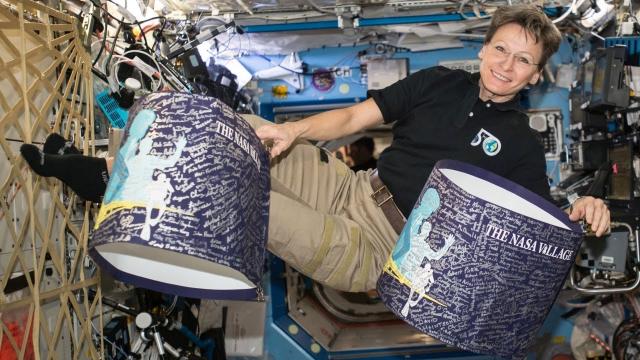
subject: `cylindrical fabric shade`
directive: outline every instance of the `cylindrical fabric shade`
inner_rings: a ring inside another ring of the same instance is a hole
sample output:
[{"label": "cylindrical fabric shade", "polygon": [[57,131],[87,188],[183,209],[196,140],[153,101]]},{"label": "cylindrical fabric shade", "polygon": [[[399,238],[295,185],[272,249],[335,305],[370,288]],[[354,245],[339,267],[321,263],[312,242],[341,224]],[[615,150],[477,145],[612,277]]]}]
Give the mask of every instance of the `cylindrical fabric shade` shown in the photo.
[{"label": "cylindrical fabric shade", "polygon": [[569,221],[568,215],[543,198],[508,180],[475,166],[452,160],[443,160],[436,164],[376,285],[384,304],[397,315],[416,328],[444,342],[469,351],[510,358],[523,358],[553,303],[573,262],[582,238],[581,226]]},{"label": "cylindrical fabric shade", "polygon": [[216,99],[204,96],[178,93],[154,93],[140,100],[132,109],[90,242],[90,253],[99,266],[118,279],[133,285],[167,293],[191,297],[225,299],[255,299],[258,285],[262,278],[267,237],[270,183],[268,154],[248,123],[228,107]]}]

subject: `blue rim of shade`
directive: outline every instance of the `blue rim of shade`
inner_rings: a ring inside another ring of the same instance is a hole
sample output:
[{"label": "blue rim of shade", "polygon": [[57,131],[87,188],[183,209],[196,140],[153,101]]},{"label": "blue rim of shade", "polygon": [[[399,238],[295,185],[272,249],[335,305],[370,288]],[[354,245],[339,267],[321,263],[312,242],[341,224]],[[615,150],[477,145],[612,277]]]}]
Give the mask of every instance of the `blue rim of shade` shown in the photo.
[{"label": "blue rim of shade", "polygon": [[118,280],[131,284],[137,287],[141,287],[163,293],[185,297],[224,300],[255,300],[257,297],[257,288],[235,290],[215,290],[198,288],[186,287],[173,284],[169,284],[134,275],[120,270],[115,267],[103,257],[99,253],[95,248],[91,248],[89,253],[93,259],[101,268],[109,273]]},{"label": "blue rim of shade", "polygon": [[556,206],[541,196],[514,182],[504,178],[491,172],[473,165],[455,160],[446,159],[438,161],[433,168],[458,170],[469,174],[492,183],[513,193],[533,204],[539,207],[553,216],[569,228],[573,232],[582,234],[583,232],[580,225],[570,221],[568,215]]}]

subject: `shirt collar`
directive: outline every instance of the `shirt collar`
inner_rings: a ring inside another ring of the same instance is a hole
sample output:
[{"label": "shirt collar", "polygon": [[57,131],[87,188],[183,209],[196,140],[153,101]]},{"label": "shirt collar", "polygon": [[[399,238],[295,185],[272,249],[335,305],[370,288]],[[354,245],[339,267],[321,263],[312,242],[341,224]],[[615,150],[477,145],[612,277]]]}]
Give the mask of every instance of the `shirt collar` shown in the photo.
[{"label": "shirt collar", "polygon": [[[512,99],[506,102],[498,103],[491,102],[496,109],[503,111],[516,110],[516,111],[521,110],[520,101],[521,97],[519,91]],[[479,72],[473,73],[469,73],[465,72],[468,81],[477,87],[473,90],[477,92],[477,97],[479,97],[479,86],[480,74]]]}]

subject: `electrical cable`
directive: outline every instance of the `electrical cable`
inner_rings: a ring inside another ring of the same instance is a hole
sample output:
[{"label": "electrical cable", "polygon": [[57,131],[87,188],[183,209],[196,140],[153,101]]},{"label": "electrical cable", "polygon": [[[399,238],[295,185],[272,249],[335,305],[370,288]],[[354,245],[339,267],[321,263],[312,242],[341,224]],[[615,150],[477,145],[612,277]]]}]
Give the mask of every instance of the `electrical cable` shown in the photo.
[{"label": "electrical cable", "polygon": [[151,48],[149,47],[145,32],[140,22],[136,21],[136,24],[140,30],[140,34],[142,37],[147,51],[151,52]]},{"label": "electrical cable", "polygon": [[174,295],[174,297],[172,303],[166,311],[166,316],[169,316],[173,311],[174,310],[178,300],[178,296]]},{"label": "electrical cable", "polygon": [[[119,19],[110,13],[103,6],[102,9],[108,16],[117,22],[123,25],[133,26],[134,25],[143,24],[147,22],[155,20],[162,19],[166,20],[166,16],[157,16],[143,20],[139,21],[131,22],[127,22],[123,20]],[[120,5],[111,0],[107,0],[110,1],[118,6]],[[179,22],[185,21],[187,20],[179,20]]]},{"label": "electrical cable", "polygon": [[154,44],[152,49],[152,53],[155,53],[157,45],[158,46],[161,39],[163,36],[164,29],[167,23],[167,21],[166,19],[162,21],[162,25],[158,33],[157,32],[158,36],[153,38],[155,38]]},{"label": "electrical cable", "polygon": [[326,10],[321,8],[312,0],[306,0],[307,3],[314,9],[322,13],[334,15],[336,15],[338,14],[334,11]]},{"label": "electrical cable", "polygon": [[637,347],[636,342],[640,331],[640,322],[635,318],[631,318],[621,322],[615,330],[612,339],[612,349],[616,359],[621,360],[631,359],[627,355],[629,346],[632,345]]},{"label": "electrical cable", "polygon": [[565,290],[560,293],[557,299],[558,304],[566,308],[575,309],[581,309],[586,308],[590,305],[595,303],[595,302],[599,301],[599,297],[587,296],[583,295],[574,291]]},{"label": "electrical cable", "polygon": [[[128,359],[129,355],[126,351],[116,344],[109,340],[103,336],[102,335],[102,340],[106,341],[108,343],[112,346],[118,351],[123,354],[126,359],[127,357]],[[91,320],[89,321],[93,329],[96,333],[97,335],[101,335],[100,331],[96,328],[95,324]]]},{"label": "electrical cable", "polygon": [[594,31],[590,31],[590,34],[595,37],[599,39],[604,42],[606,41],[606,39],[595,32]]},{"label": "electrical cable", "polygon": [[97,55],[92,64],[92,67],[95,66],[98,61],[99,60],[104,48],[105,48],[106,42],[107,33],[107,29],[106,27],[102,34],[103,40],[102,38],[102,43]]},{"label": "electrical cable", "polygon": [[118,37],[119,34],[123,25],[121,22],[117,29],[116,33],[114,37],[114,43],[110,51],[105,63],[105,72],[108,78],[110,76],[109,69],[109,64],[114,52],[116,45],[115,47],[115,42]]},{"label": "electrical cable", "polygon": [[224,52],[225,52],[230,49],[229,48],[231,41],[231,40],[238,34],[234,33],[230,36],[228,36],[227,40],[224,45],[224,49],[221,50],[216,47],[217,53]]},{"label": "electrical cable", "polygon": [[155,58],[150,54],[140,50],[130,50],[121,55],[114,55],[121,60],[112,65],[114,73],[113,74],[116,83],[120,83],[118,77],[116,65],[119,69],[119,64],[126,63],[139,69],[147,76],[152,80],[152,83],[156,84],[153,89],[153,91],[159,91],[163,83],[162,76],[159,76],[159,80],[156,82],[154,78],[148,74],[143,70],[139,68],[132,58],[127,57],[126,55],[131,54],[140,54],[146,56],[152,60],[156,67],[156,71],[159,73],[161,72],[161,68],[159,64]]},{"label": "electrical cable", "polygon": [[102,13],[101,20],[105,21],[105,25],[102,34],[103,40],[102,38],[102,43],[97,55],[92,64],[92,67],[95,67],[96,63],[98,62],[103,51],[106,45],[106,39],[108,35],[108,25],[105,19],[104,13],[108,13],[108,12],[104,10],[102,6],[98,7]]},{"label": "electrical cable", "polygon": [[[217,26],[222,25],[226,23],[224,19],[220,17],[216,16],[205,16],[197,21],[194,26],[199,33],[210,26],[214,26],[217,27]],[[209,26],[205,25],[200,25],[202,24],[211,21],[215,21],[219,24],[217,25],[209,25]]]},{"label": "electrical cable", "polygon": [[311,14],[304,13],[295,15],[283,16],[259,15],[253,15],[247,18],[253,19],[253,18],[265,20],[282,21],[288,21],[302,19],[306,19],[320,17],[327,17],[323,12],[316,11]]},{"label": "electrical cable", "polygon": [[[636,320],[640,321],[640,305],[634,295],[627,293],[625,295],[631,306]],[[630,227],[629,230],[631,230]]]}]

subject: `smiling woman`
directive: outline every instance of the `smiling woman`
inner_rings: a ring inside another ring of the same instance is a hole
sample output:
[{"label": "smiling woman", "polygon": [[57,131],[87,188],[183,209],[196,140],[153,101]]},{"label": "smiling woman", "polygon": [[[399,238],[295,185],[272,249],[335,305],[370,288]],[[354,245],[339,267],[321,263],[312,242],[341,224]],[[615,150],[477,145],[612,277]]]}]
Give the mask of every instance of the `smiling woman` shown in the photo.
[{"label": "smiling woman", "polygon": [[480,96],[482,100],[491,100],[495,102],[505,102],[511,99],[523,88],[529,84],[533,85],[537,83],[540,77],[542,69],[551,55],[558,49],[561,38],[561,34],[546,17],[543,13],[534,7],[526,7],[514,6],[500,8],[494,15],[483,46],[478,55],[482,62],[480,68],[481,78],[480,85],[481,89]]},{"label": "smiling woman", "polygon": [[534,85],[539,80],[541,69],[535,65],[537,59],[539,64],[543,51],[543,45],[524,29],[521,25],[514,23],[509,23],[497,30],[491,43],[485,43],[479,54],[482,61],[480,68],[481,78],[481,87],[480,98],[484,100],[491,100],[495,102],[504,102],[510,100],[523,88],[528,84]]}]

